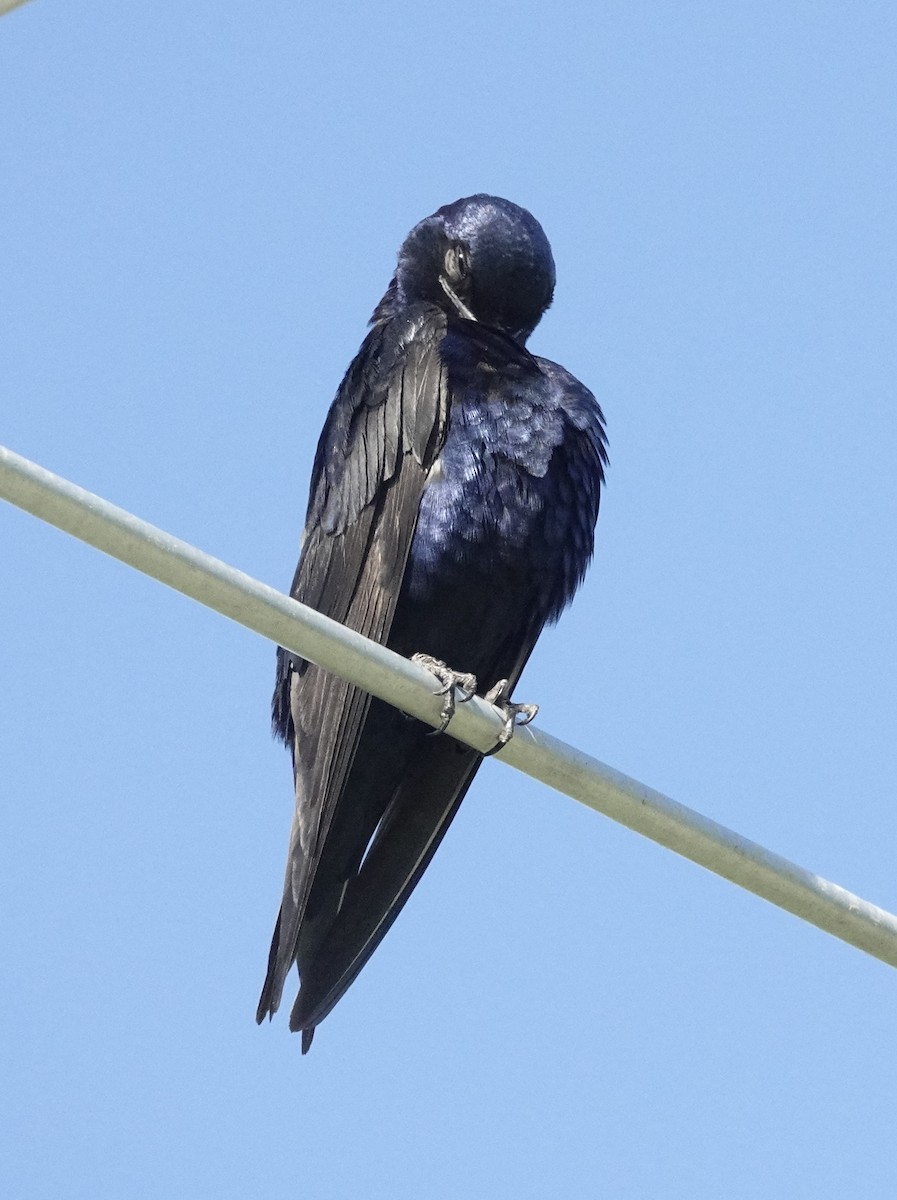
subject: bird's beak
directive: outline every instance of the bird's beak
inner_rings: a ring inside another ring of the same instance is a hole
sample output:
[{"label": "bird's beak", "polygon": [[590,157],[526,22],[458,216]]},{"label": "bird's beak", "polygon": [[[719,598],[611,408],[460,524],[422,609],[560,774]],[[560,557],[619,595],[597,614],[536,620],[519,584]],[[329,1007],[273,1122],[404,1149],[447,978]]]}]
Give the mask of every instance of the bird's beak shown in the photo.
[{"label": "bird's beak", "polygon": [[460,298],[443,275],[439,275],[439,281],[441,286],[446,295],[459,315],[466,319],[474,321],[477,319],[474,314]]}]

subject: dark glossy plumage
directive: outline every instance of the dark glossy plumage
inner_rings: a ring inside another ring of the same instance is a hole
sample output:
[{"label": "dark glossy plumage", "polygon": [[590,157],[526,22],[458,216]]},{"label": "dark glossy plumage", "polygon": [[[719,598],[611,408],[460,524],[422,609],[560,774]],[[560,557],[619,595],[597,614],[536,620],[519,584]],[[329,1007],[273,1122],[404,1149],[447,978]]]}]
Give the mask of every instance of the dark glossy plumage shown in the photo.
[{"label": "dark glossy plumage", "polygon": [[[560,366],[529,354],[524,343],[552,299],[555,269],[545,233],[528,212],[504,200],[479,194],[443,208],[414,227],[400,250],[397,271],[372,319],[372,327],[342,382],[322,432],[314,465],[303,547],[291,595],[407,656],[422,651],[477,676],[482,693],[503,677],[515,684],[543,627],[569,602],[590,560],[606,456],[602,414],[591,393]],[[302,985],[289,1022],[308,1049],[314,1029],[339,1000],[387,931],[431,858],[481,762],[481,755],[446,736],[434,737],[419,723],[314,666],[279,651],[273,729],[292,749],[297,794],[284,891],[257,1017],[276,1012],[288,971],[296,961]]]}]

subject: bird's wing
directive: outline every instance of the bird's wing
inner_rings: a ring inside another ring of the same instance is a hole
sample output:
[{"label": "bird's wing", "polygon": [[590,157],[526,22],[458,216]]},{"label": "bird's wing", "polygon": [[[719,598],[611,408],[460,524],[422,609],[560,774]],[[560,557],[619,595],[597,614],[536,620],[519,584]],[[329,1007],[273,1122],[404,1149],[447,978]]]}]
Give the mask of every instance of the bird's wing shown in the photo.
[{"label": "bird's wing", "polygon": [[[291,595],[378,642],[387,640],[427,475],[444,439],[449,405],[446,373],[439,354],[444,319],[429,310],[374,326],[345,376],[322,432],[315,461],[304,543]],[[281,652],[273,709],[275,730],[292,743],[296,797],[283,898],[269,956],[268,971],[257,1013],[258,1020],[277,1011],[286,975],[295,959],[300,927],[328,831],[356,751],[371,697],[341,679]]]}]

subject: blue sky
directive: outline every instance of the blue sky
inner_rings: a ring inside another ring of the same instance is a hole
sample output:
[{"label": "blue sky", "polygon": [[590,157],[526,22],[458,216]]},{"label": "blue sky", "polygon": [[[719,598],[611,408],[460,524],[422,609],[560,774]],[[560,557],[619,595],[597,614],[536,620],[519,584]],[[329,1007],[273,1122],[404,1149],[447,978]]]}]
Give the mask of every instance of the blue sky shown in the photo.
[{"label": "blue sky", "polygon": [[[608,417],[612,463],[593,570],[576,604],[534,655],[520,695],[540,701],[542,727],[885,907],[897,910],[897,680],[895,251],[897,16],[890,3],[356,4],[238,6],[35,1],[0,20],[0,442],[270,583],[287,587],[294,566],[315,442],[328,405],[411,224],[444,202],[485,189],[531,208],[550,235],[558,267],[557,300],[531,342],[594,389]],[[273,650],[258,638],[4,505],[0,602],[0,912],[0,1193],[12,1197],[348,1197],[430,1198],[880,1196],[894,1193],[895,973],[890,969],[494,762],[486,764],[435,862],[388,938],[302,1060],[284,1017],[259,1030],[252,1020],[280,890],[292,798],[287,758],[267,736]]]}]

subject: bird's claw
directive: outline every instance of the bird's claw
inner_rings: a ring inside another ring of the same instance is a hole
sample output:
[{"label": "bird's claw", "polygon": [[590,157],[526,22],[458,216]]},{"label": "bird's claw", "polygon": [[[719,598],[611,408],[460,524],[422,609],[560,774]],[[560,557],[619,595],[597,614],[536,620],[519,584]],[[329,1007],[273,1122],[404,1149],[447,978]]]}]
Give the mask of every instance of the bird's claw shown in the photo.
[{"label": "bird's claw", "polygon": [[505,724],[495,745],[490,750],[485,752],[484,757],[493,755],[506,746],[513,736],[515,727],[528,724],[535,718],[539,709],[538,704],[516,703],[510,701],[510,689],[508,679],[502,679],[483,697],[486,701],[499,709],[505,717]]},{"label": "bird's claw", "polygon": [[[412,656],[411,661],[423,667],[436,676],[441,685],[435,694],[445,697],[441,713],[441,724],[430,732],[429,736],[435,736],[445,732],[454,714],[457,702],[464,703],[470,700],[477,692],[477,677],[470,673],[458,672],[446,666],[444,662],[426,654],[418,653]],[[456,690],[461,694],[456,700]]]}]

